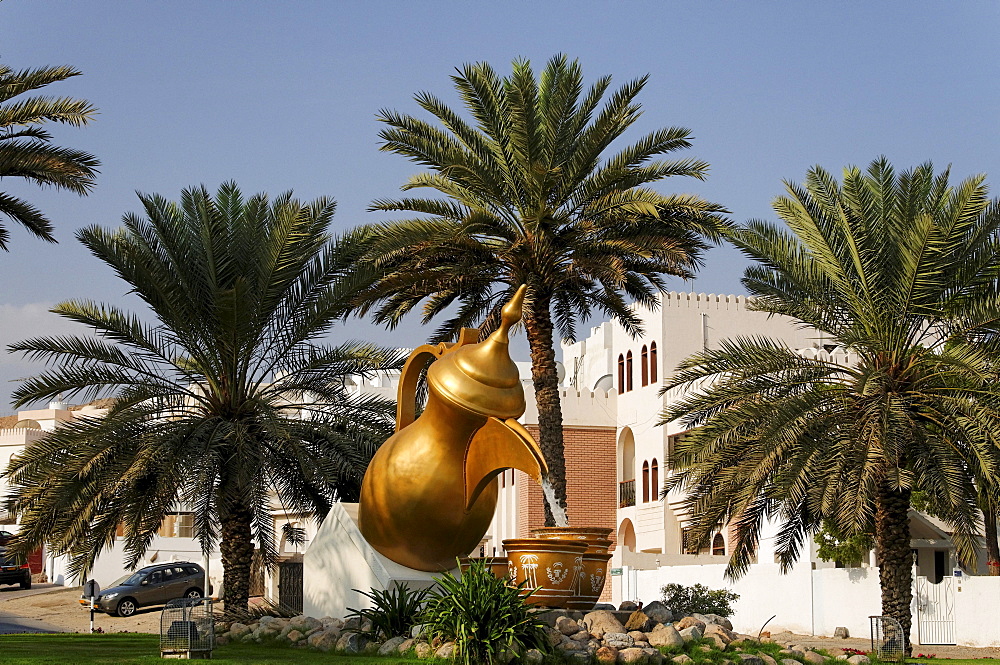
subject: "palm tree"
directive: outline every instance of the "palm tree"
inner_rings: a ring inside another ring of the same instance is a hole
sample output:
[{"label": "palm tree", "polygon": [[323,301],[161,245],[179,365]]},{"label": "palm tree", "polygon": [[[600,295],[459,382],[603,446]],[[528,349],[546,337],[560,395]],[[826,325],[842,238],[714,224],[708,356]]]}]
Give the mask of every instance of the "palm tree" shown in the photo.
[{"label": "palm tree", "polygon": [[670,460],[677,472],[666,487],[687,491],[685,506],[693,516],[693,536],[700,541],[719,523],[733,522],[737,531],[728,573],[739,576],[751,564],[764,519],[778,519],[777,554],[785,570],[795,561],[806,536],[828,518],[846,536],[875,533],[884,614],[900,620],[909,643],[912,561],[908,517],[912,490],[930,493],[954,528],[958,553],[967,561],[975,558],[972,534],[978,529],[977,483],[997,478],[999,450],[992,444],[999,422],[989,387],[993,352],[984,346],[1000,318],[998,291],[1000,206],[989,198],[981,175],[950,187],[948,171],[935,175],[929,163],[898,175],[883,157],[866,169],[845,168],[842,184],[818,166],[809,172],[804,187],[787,183],[787,195],[775,199],[774,210],[790,229],[755,220],[732,234],[735,245],[758,264],[747,269],[743,282],[753,297],[752,309],[789,317],[822,333],[824,341],[845,347],[855,361],[849,366],[803,355],[773,340],[741,337],[686,359],[667,388],[685,387],[685,396],[664,411],[664,422],[676,419],[692,430]]},{"label": "palm tree", "polygon": [[184,190],[179,204],[155,195],[140,195],[146,217],[128,214],[121,229],[84,228],[77,237],[98,258],[111,267],[148,308],[151,319],[104,304],[74,300],[57,305],[53,312],[94,329],[96,337],[34,338],[11,345],[10,350],[59,365],[23,383],[14,394],[18,405],[59,395],[116,398],[106,417],[75,420],[25,448],[5,472],[13,487],[8,504],[21,520],[16,547],[26,552],[46,541],[55,552],[70,555],[74,572],[84,574],[115,537],[116,525],[123,524],[128,566],[136,566],[166,515],[181,509],[193,511],[197,535],[206,553],[220,540],[227,608],[246,608],[254,543],[267,562],[275,556],[272,507],[324,517],[335,497],[356,498],[368,459],[393,429],[394,404],[348,394],[346,378],[400,367],[399,355],[367,344],[319,345],[313,341],[345,313],[345,292],[355,288],[343,274],[351,259],[327,233],[336,204],[327,198],[303,204],[286,193],[271,201],[262,193],[246,200],[232,183],[223,185],[214,198],[203,187]]},{"label": "palm tree", "polygon": [[[39,96],[10,101],[19,95],[80,74],[78,70],[68,66],[48,67],[19,71],[0,65],[0,177],[19,177],[40,185],[48,185],[86,195],[93,187],[100,163],[94,156],[82,151],[50,145],[51,135],[38,125],[48,121],[78,126],[89,124],[98,110],[87,101],[63,97],[58,98]],[[0,191],[0,213],[21,225],[34,235],[50,242],[55,242],[50,221],[36,208],[28,202]],[[0,224],[0,249],[7,250],[9,232]]]},{"label": "palm tree", "polygon": [[[540,442],[561,512],[565,510],[565,465],[553,334],[574,339],[578,320],[586,320],[595,310],[619,321],[633,336],[642,329],[625,296],[652,308],[665,287],[664,275],[692,276],[706,247],[702,237],[719,238],[725,209],[690,195],[663,195],[644,186],[670,176],[704,177],[709,165],[695,159],[660,161],[657,157],[689,146],[690,130],[677,127],[656,130],[601,163],[602,155],[641,115],[636,99],[648,77],[625,84],[599,108],[612,79],[603,76],[584,93],[581,65],[558,54],[536,80],[529,61],[515,60],[511,76],[502,78],[486,63],[463,66],[452,78],[474,125],[428,92],[416,94],[417,104],[437,119],[442,127],[385,109],[379,119],[389,126],[381,132],[382,150],[402,155],[431,170],[412,176],[402,189],[430,188],[444,198],[409,198],[375,201],[371,210],[419,213],[421,218],[369,226],[371,245],[367,259],[381,279],[359,298],[364,312],[374,307],[374,320],[392,326],[422,302],[424,323],[447,312],[451,315],[434,333],[435,342],[455,337],[461,328],[482,325],[485,333],[499,323],[499,309],[523,283],[528,285],[524,321],[532,362],[532,375],[539,415]],[[546,505],[546,524],[554,524],[553,507]]]}]

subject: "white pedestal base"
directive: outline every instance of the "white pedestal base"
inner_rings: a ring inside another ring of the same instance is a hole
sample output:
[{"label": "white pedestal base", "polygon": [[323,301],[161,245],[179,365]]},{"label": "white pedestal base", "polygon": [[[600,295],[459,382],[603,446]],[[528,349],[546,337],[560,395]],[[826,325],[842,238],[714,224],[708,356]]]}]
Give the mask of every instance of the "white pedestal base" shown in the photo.
[{"label": "white pedestal base", "polygon": [[392,561],[379,553],[366,542],[357,525],[358,505],[353,503],[337,503],[332,508],[303,556],[303,613],[316,618],[327,617],[342,618],[349,613],[348,607],[359,609],[371,607],[371,600],[352,589],[367,591],[371,589],[388,590],[396,581],[414,590],[434,585],[434,577],[444,574],[413,570]]}]

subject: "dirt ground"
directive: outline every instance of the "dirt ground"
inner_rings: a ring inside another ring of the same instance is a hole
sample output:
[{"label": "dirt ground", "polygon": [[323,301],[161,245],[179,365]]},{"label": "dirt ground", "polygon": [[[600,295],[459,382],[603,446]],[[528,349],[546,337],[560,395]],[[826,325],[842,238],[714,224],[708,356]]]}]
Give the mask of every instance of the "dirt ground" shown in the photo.
[{"label": "dirt ground", "polygon": [[[44,621],[49,624],[59,626],[67,632],[89,632],[90,611],[78,603],[82,590],[78,587],[65,588],[57,587],[57,589],[29,595],[19,595],[7,598],[5,594],[0,594],[0,613]],[[139,609],[134,616],[126,618],[115,617],[95,611],[95,628],[100,628],[104,632],[129,632],[158,633],[161,607]]]}]

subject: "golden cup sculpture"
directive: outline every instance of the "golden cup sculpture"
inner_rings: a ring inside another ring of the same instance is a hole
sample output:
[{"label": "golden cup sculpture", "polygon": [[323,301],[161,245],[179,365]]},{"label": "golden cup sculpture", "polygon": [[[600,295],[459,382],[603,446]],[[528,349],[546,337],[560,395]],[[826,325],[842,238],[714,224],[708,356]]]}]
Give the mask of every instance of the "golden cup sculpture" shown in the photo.
[{"label": "golden cup sculpture", "polygon": [[[515,420],[524,413],[525,399],[517,368],[509,356],[509,329],[521,319],[524,285],[502,309],[501,326],[481,343],[477,329],[464,329],[457,343],[420,346],[413,352],[402,370],[399,387],[396,433],[382,445],[370,463],[362,483],[359,510],[359,528],[370,545],[384,556],[406,567],[423,571],[443,571],[455,568],[456,558],[466,556],[478,546],[494,515],[498,494],[497,475],[507,468],[519,469],[539,482],[548,469],[538,446],[528,431]],[[415,419],[415,395],[419,372],[432,359],[427,375],[429,394],[423,413]]]},{"label": "golden cup sculpture", "polygon": [[567,539],[536,538],[508,539],[502,542],[508,556],[510,581],[515,584],[525,582],[525,588],[535,591],[526,598],[527,602],[535,605],[553,607],[567,607],[577,595],[584,569],[583,556],[588,547],[586,542]]},{"label": "golden cup sculpture", "polygon": [[609,537],[613,529],[598,527],[543,527],[532,530],[532,535],[537,539],[570,540],[587,544],[581,560],[582,569],[572,596],[566,601],[565,608],[589,612],[595,606],[601,594],[608,576],[608,565],[612,555],[609,550],[612,543]]}]

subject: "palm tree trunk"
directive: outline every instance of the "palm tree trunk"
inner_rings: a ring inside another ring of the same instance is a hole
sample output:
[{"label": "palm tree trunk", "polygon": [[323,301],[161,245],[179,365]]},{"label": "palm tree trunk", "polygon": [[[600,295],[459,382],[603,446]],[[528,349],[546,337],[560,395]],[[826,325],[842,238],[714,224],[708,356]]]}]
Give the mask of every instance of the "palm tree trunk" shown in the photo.
[{"label": "palm tree trunk", "polygon": [[911,652],[910,640],[912,588],[912,558],[908,513],[910,505],[910,490],[897,491],[884,486],[879,494],[877,503],[875,532],[879,558],[879,572],[883,615],[892,617],[898,620],[903,630],[903,646],[905,654],[909,656]]},{"label": "palm tree trunk", "polygon": [[1000,576],[1000,543],[998,543],[997,514],[997,508],[995,503],[987,497],[982,502],[982,509],[984,521],[984,530],[985,542],[987,553],[987,560],[988,574],[991,576]]},{"label": "palm tree trunk", "polygon": [[[550,313],[550,299],[536,294],[531,308],[524,317],[525,330],[529,345],[532,363],[532,377],[538,414],[539,444],[549,470],[547,480],[553,491],[555,499],[565,513],[566,507],[566,478],[561,406],[553,340],[553,326]],[[556,519],[547,500],[545,505],[545,526],[556,526]]]},{"label": "palm tree trunk", "polygon": [[223,593],[226,610],[244,612],[248,607],[252,562],[254,550],[252,539],[251,511],[244,506],[237,506],[227,511],[226,515],[221,518],[221,537],[220,548],[224,573],[223,582]]}]

